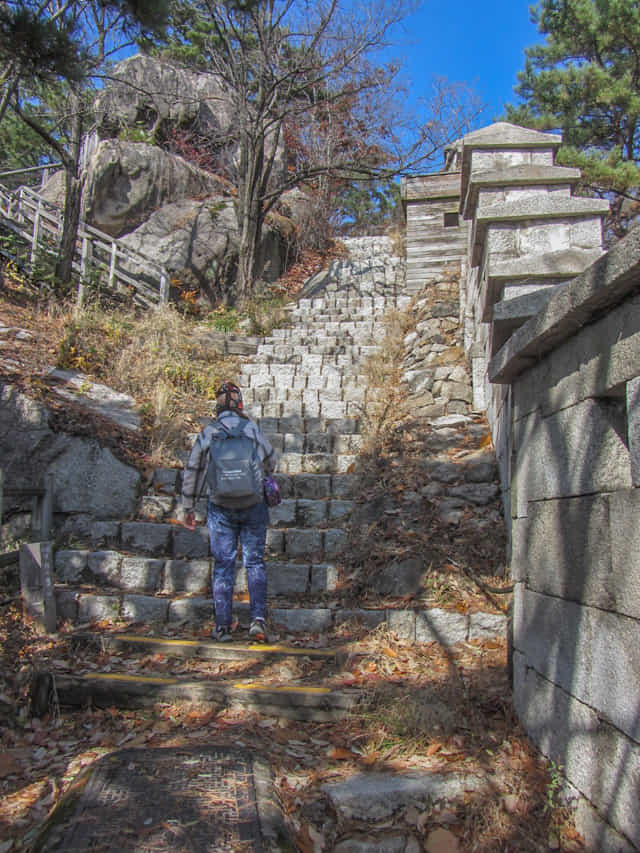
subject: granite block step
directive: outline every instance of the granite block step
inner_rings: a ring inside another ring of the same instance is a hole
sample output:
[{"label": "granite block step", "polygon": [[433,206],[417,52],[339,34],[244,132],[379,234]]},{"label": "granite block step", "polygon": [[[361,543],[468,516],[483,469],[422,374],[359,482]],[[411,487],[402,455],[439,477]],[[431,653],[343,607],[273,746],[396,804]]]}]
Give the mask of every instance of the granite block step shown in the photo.
[{"label": "granite block step", "polygon": [[[130,555],[114,550],[97,551],[75,549],[56,552],[55,575],[58,587],[99,588],[112,595],[114,591],[165,596],[210,594],[213,560],[207,556],[194,560],[177,560],[169,558],[148,558]],[[281,596],[295,596],[334,591],[339,580],[339,571],[332,562],[316,562],[300,559],[272,559],[267,555],[268,594],[270,598]],[[245,567],[238,560],[235,576],[235,592],[241,594],[249,592]],[[278,543],[285,541],[280,534]]]},{"label": "granite block step", "polygon": [[[77,675],[55,672],[56,701],[62,706],[85,707],[89,704],[96,707],[145,708],[160,703],[191,702],[226,707],[239,707],[263,714],[308,721],[325,722],[343,718],[355,707],[363,694],[353,689],[338,690],[312,683],[278,685],[237,680],[191,679],[167,676],[149,676],[142,673],[137,674],[128,671]],[[53,679],[51,684],[34,683],[34,696],[47,696],[47,707],[41,708],[44,713],[48,706],[48,692],[53,690]],[[38,677],[41,682],[48,674],[40,673]]]},{"label": "granite block step", "polygon": [[[280,505],[269,509],[270,525],[277,526],[287,522],[299,527],[320,525],[346,523],[352,511],[353,505],[352,500],[330,499],[328,495],[323,499],[307,499],[285,498]],[[137,516],[138,521],[159,523],[178,520],[180,516],[180,503],[179,496],[144,495],[140,500]],[[196,504],[196,517],[199,522],[204,522],[206,511],[206,500],[203,499]],[[96,536],[94,542],[104,542],[108,538]]]},{"label": "granite block step", "polygon": [[316,404],[292,401],[284,402],[257,402],[249,404],[244,408],[250,419],[259,420],[266,418],[281,418],[286,415],[296,415],[304,419],[313,418],[340,419],[346,418],[359,419],[363,412],[362,404],[355,401],[323,401]]},{"label": "granite block step", "polygon": [[358,386],[350,383],[347,387],[334,390],[327,389],[323,390],[303,388],[285,389],[265,386],[258,388],[248,388],[243,393],[245,406],[256,404],[283,404],[285,409],[291,404],[296,405],[309,405],[315,409],[331,402],[357,402],[364,403],[370,398],[366,386]]},{"label": "granite block step", "polygon": [[322,648],[276,644],[260,644],[238,641],[222,644],[216,641],[203,639],[191,640],[153,635],[143,635],[124,632],[110,633],[79,630],[73,632],[70,638],[75,647],[93,648],[102,651],[122,651],[143,654],[161,654],[168,657],[221,661],[268,660],[286,658],[308,658],[319,661],[342,662],[360,654],[356,646],[346,644]]}]

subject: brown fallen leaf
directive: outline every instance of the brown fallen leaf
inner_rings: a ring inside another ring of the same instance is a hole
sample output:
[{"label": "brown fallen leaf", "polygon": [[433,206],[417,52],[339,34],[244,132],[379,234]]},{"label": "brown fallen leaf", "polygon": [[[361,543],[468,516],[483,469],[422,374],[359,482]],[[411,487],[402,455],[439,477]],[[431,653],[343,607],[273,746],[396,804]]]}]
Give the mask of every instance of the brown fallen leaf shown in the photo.
[{"label": "brown fallen leaf", "polygon": [[335,760],[343,760],[352,759],[355,755],[349,750],[344,748],[338,747],[332,747],[328,752],[328,757]]},{"label": "brown fallen leaf", "polygon": [[438,742],[433,742],[427,747],[426,752],[427,756],[433,756],[442,749],[442,744]]}]

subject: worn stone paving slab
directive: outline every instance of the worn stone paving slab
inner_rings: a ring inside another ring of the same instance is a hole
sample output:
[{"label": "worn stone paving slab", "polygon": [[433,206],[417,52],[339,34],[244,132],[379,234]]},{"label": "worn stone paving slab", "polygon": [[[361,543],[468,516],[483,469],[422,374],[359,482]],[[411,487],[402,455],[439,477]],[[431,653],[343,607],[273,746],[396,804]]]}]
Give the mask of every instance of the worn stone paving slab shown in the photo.
[{"label": "worn stone paving slab", "polygon": [[36,853],[79,853],[90,849],[109,853],[173,853],[178,850],[218,853],[249,851],[260,853],[294,848],[289,840],[267,764],[245,749],[197,747],[121,749],[97,761],[80,776],[44,825],[33,849]]}]

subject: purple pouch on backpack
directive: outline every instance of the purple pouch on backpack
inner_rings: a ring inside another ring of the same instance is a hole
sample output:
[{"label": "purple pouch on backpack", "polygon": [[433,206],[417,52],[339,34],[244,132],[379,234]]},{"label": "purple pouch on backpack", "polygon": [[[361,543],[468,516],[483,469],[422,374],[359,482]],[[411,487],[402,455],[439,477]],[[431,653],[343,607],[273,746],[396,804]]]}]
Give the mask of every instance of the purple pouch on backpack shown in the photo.
[{"label": "purple pouch on backpack", "polygon": [[281,502],[281,498],[278,484],[274,477],[268,474],[264,479],[264,492],[267,505],[271,507],[276,506]]}]

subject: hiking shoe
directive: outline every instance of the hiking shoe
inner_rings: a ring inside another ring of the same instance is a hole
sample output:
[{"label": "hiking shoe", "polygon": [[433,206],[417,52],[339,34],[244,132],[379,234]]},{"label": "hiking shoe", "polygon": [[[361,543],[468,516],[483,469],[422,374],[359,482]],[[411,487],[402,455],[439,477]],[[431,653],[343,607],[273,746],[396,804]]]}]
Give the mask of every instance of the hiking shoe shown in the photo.
[{"label": "hiking shoe", "polygon": [[233,640],[230,628],[219,626],[213,630],[212,634],[212,638],[219,642],[230,642]]},{"label": "hiking shoe", "polygon": [[265,621],[261,618],[257,618],[252,621],[249,630],[249,637],[252,641],[265,643],[267,640]]}]

